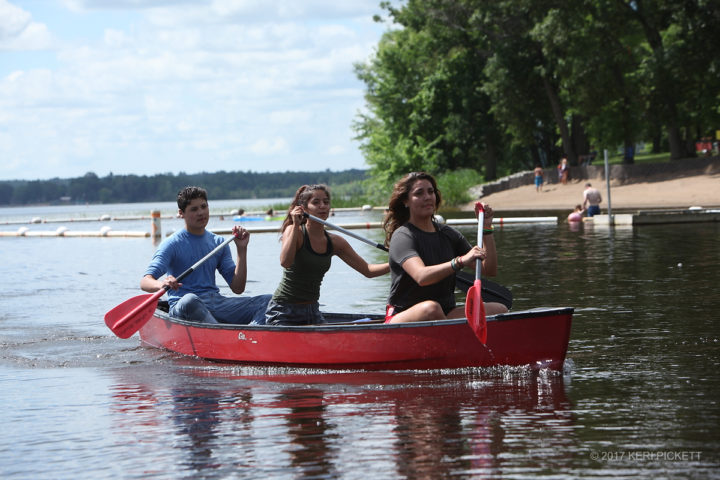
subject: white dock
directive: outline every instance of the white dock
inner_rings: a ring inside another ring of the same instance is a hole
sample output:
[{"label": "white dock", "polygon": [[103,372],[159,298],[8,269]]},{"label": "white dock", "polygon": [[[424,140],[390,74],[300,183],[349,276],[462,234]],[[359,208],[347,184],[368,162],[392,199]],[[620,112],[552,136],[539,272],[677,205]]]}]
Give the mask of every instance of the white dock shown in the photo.
[{"label": "white dock", "polygon": [[55,230],[31,230],[26,227],[22,227],[16,231],[0,231],[0,237],[91,237],[151,237],[151,232],[113,230],[108,227],[104,227],[96,231],[75,231],[69,230],[65,227],[60,227]]},{"label": "white dock", "polygon": [[[520,224],[547,223],[558,224],[558,217],[554,216],[547,216],[545,217],[502,217],[493,219],[493,225]],[[445,223],[449,225],[477,225],[477,220],[472,218],[468,219],[448,219]]]},{"label": "white dock", "polygon": [[685,223],[714,222],[720,221],[720,209],[707,209],[699,207],[692,207],[688,209],[662,210],[650,210],[627,214],[616,214],[612,215],[612,219],[606,214],[596,215],[591,218],[594,225],[645,225],[662,224]]}]

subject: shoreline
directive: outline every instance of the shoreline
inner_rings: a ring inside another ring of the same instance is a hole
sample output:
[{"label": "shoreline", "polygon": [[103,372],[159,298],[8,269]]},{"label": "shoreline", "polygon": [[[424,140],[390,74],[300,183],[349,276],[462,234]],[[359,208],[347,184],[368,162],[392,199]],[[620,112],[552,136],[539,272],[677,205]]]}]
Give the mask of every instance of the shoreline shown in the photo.
[{"label": "shoreline", "polygon": [[[610,180],[610,205],[613,210],[663,209],[687,209],[691,207],[720,208],[720,173],[682,176],[678,178],[667,178],[648,181],[629,182],[621,183],[616,180]],[[569,181],[565,186],[559,183],[545,183],[539,193],[533,184],[521,186],[482,196],[478,200],[488,204],[497,212],[520,211],[561,211],[568,214],[573,211],[575,205],[583,203],[583,193],[586,183],[590,183],[602,194],[601,213],[607,213],[608,205],[608,195],[607,184],[604,179],[582,179]],[[462,207],[463,211],[474,211],[475,200]]]}]

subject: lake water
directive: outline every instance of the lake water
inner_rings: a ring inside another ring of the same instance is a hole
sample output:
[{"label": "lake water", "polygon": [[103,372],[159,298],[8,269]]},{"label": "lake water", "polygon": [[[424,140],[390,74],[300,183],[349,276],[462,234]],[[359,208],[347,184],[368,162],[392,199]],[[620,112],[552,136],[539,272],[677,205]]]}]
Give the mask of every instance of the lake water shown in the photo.
[{"label": "lake water", "polygon": [[[2,267],[0,307],[0,424],[0,477],[14,479],[279,478],[347,479],[528,478],[720,478],[720,294],[720,225],[716,223],[608,228],[587,224],[574,229],[563,223],[507,225],[495,231],[502,273],[494,279],[514,291],[514,310],[543,306],[573,306],[576,310],[564,372],[534,371],[522,368],[465,369],[444,371],[336,372],[221,365],[140,346],[137,335],[125,341],[114,337],[102,322],[106,310],[139,293],[138,282],[155,248],[150,238],[0,238]],[[389,286],[389,278],[364,279],[335,258],[323,286],[321,302],[326,310],[381,312]],[[277,233],[255,233],[251,235],[248,294],[271,293],[280,279]],[[0,209],[0,223],[24,218],[146,214],[158,205],[106,206]],[[334,223],[380,220],[377,211],[336,214]],[[385,253],[350,238],[351,244],[370,261],[383,261]],[[149,221],[109,222],[113,229],[150,231]],[[210,228],[230,228],[233,220],[213,218]],[[248,208],[247,204],[211,202],[211,208]],[[92,222],[68,229],[96,230],[107,223]],[[182,225],[176,220],[163,220],[164,234]],[[380,242],[379,229],[357,232]],[[55,230],[59,225],[31,224],[31,230]],[[460,229],[474,241],[474,227]],[[0,229],[14,231],[18,225],[3,225]],[[172,214],[172,203],[161,206]]]}]

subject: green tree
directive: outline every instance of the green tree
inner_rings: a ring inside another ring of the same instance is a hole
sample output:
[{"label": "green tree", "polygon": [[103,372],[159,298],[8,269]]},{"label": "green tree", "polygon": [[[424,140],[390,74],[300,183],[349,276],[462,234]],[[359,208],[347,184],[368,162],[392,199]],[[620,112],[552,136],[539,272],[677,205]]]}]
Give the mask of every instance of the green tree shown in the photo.
[{"label": "green tree", "polygon": [[435,173],[466,167],[480,169],[488,180],[498,171],[508,172],[537,163],[548,164],[562,150],[573,164],[590,149],[626,147],[626,162],[632,162],[634,144],[651,138],[657,146],[664,137],[674,159],[694,156],[694,138],[711,134],[720,124],[720,57],[715,46],[720,44],[720,2],[706,0],[498,0],[490,3],[479,0],[408,0],[402,7],[380,4],[396,27],[384,34],[373,59],[355,68],[358,76],[367,86],[367,110],[354,125],[374,180],[381,186],[409,170],[423,169]]},{"label": "green tree", "polygon": [[490,111],[489,97],[481,90],[486,53],[477,44],[478,39],[469,22],[472,14],[471,2],[443,0],[423,1],[412,0],[399,10],[386,3],[382,4],[393,20],[404,28],[388,31],[381,40],[376,55],[368,63],[356,65],[356,74],[367,86],[366,98],[368,113],[360,115],[354,127],[374,181],[384,190],[401,176],[410,171],[423,170],[433,173],[469,168],[482,172],[487,180],[496,178],[498,165],[503,154],[501,129]]},{"label": "green tree", "polygon": [[717,48],[720,40],[720,7],[716,1],[702,0],[688,0],[681,2],[670,0],[615,0],[615,4],[643,36],[645,54],[638,69],[644,83],[650,87],[647,93],[652,109],[666,129],[672,159],[679,159],[694,155],[693,142],[703,128],[695,124],[699,120],[718,121],[718,82],[719,68]]},{"label": "green tree", "polygon": [[[565,108],[559,93],[559,82],[555,70],[545,57],[541,44],[531,36],[534,22],[543,10],[530,2],[515,0],[505,0],[486,4],[477,1],[479,11],[473,16],[475,29],[483,35],[490,55],[485,68],[485,81],[482,88],[490,96],[493,111],[511,140],[511,145],[517,149],[527,149],[531,154],[532,163],[546,165],[557,159],[563,150],[571,162],[575,163],[576,153],[571,147],[571,127],[567,124]],[[527,168],[532,164],[524,163],[522,167]],[[562,137],[561,148],[556,147]]]},{"label": "green tree", "polygon": [[[547,8],[532,28],[531,37],[541,45],[543,55],[554,66],[561,99],[567,109],[565,115],[571,118],[572,133],[569,138],[572,143],[573,150],[579,154],[588,154],[590,139],[602,145],[614,145],[623,144],[629,149],[639,140],[645,124],[643,94],[635,69],[638,63],[639,35],[628,26],[628,21],[615,10],[606,8],[605,2],[592,0],[568,1],[559,6]],[[632,157],[627,157],[626,161],[632,161]]]}]

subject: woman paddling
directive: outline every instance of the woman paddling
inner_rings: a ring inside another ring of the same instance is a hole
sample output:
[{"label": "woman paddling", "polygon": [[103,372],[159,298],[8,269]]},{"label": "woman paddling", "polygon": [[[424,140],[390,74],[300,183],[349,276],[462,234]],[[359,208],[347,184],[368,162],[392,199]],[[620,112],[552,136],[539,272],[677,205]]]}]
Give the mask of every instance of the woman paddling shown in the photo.
[{"label": "woman paddling", "polygon": [[[434,215],[441,202],[441,196],[434,178],[425,172],[412,172],[395,184],[383,226],[386,232],[386,244],[390,249],[391,288],[386,313],[386,323],[395,323],[465,317],[464,307],[457,307],[454,294],[456,273],[465,266],[473,267],[477,259],[482,260],[482,271],[489,276],[497,275],[497,260],[492,225],[493,210],[488,206],[484,205],[483,248],[471,246],[461,233],[449,226],[436,223]],[[502,303],[485,303],[485,310],[488,316],[508,311]]]},{"label": "woman paddling", "polygon": [[330,193],[325,185],[304,185],[297,190],[281,228],[281,243],[280,262],[283,268],[283,275],[279,285],[268,305],[266,312],[266,323],[276,325],[303,325],[325,323],[319,308],[320,287],[324,276],[330,267],[332,255],[336,255],[352,268],[369,278],[380,276],[389,272],[389,263],[375,264],[368,264],[350,245],[344,238],[326,232],[323,225],[304,217],[304,212],[325,221],[330,213]]}]

